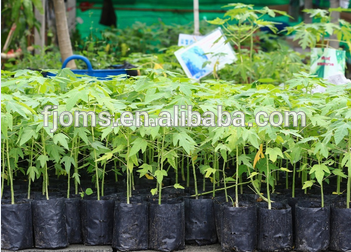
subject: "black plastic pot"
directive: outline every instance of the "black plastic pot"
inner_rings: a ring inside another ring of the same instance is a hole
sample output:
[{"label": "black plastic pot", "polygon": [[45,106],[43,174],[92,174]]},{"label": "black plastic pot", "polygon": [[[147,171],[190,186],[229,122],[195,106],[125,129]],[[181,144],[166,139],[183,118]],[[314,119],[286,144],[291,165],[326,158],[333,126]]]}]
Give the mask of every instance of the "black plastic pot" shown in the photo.
[{"label": "black plastic pot", "polygon": [[271,211],[267,207],[267,203],[259,204],[258,219],[258,235],[257,248],[262,251],[287,251],[291,250],[293,244],[292,225],[292,218],[291,209],[289,205],[278,203],[273,203]]},{"label": "black plastic pot", "polygon": [[[333,206],[331,210],[331,232],[330,249],[334,251],[343,251],[341,252],[351,251],[351,208],[347,209],[348,208],[342,208],[338,206]],[[346,203],[345,206],[343,207],[346,207]]]},{"label": "black plastic pot", "polygon": [[215,219],[216,233],[218,238],[218,242],[221,243],[221,242],[222,218],[223,217],[222,212],[222,206],[224,198],[222,197],[217,197],[213,199],[214,215]]},{"label": "black plastic pot", "polygon": [[185,223],[184,202],[165,202],[160,205],[156,203],[150,204],[149,213],[149,248],[155,250],[164,251],[168,251],[181,250],[185,248]]},{"label": "black plastic pot", "polygon": [[80,199],[76,198],[71,198],[69,199],[65,199],[66,215],[66,222],[67,234],[68,242],[71,244],[77,244],[82,243],[81,221],[80,206]]},{"label": "black plastic pot", "polygon": [[17,250],[31,248],[33,247],[33,237],[32,220],[31,203],[29,202],[18,204],[1,204],[1,249],[12,250]]},{"label": "black plastic pot", "polygon": [[84,245],[108,245],[112,243],[113,224],[114,206],[114,200],[81,200],[81,213],[82,229],[83,239]]},{"label": "black plastic pot", "polygon": [[295,245],[297,250],[301,251],[312,252],[316,252],[328,249],[329,245],[330,237],[330,206],[322,208],[320,202],[308,201],[301,201],[296,204],[295,213]]},{"label": "black plastic pot", "polygon": [[148,205],[146,202],[140,203],[133,203],[129,204],[118,202],[117,201],[115,205],[114,218],[113,236],[112,243],[112,247],[120,251],[143,250],[148,250]]},{"label": "black plastic pot", "polygon": [[222,214],[223,216],[221,230],[221,246],[223,252],[236,251],[241,251],[246,252],[255,250],[257,242],[257,207],[252,205],[241,205],[238,207],[234,207],[230,204],[224,204],[222,207]]},{"label": "black plastic pot", "polygon": [[216,228],[215,223],[213,203],[212,199],[199,199],[185,198],[185,239],[186,243],[190,244],[205,245],[213,244],[217,242]]},{"label": "black plastic pot", "polygon": [[34,230],[34,239],[36,248],[62,248],[68,246],[67,234],[66,227],[65,204],[63,197],[58,199],[42,200],[37,200],[33,201],[32,206],[32,214]]}]

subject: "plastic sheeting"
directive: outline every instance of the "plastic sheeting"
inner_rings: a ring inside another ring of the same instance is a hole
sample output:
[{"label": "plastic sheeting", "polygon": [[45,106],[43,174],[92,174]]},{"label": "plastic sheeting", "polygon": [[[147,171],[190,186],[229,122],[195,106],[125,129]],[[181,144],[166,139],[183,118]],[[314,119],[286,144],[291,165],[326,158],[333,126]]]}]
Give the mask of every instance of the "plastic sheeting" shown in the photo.
[{"label": "plastic sheeting", "polygon": [[198,245],[206,245],[213,244],[217,242],[216,226],[215,223],[213,202],[212,199],[199,199],[185,198],[185,227],[186,231],[185,238],[186,242],[192,244],[196,243]]},{"label": "plastic sheeting", "polygon": [[80,206],[80,199],[76,198],[65,199],[66,217],[66,223],[68,242],[71,244],[77,244],[82,243],[81,221]]},{"label": "plastic sheeting", "polygon": [[[348,209],[346,208],[332,207],[331,212],[331,232],[330,249],[334,251],[340,251],[342,252],[351,251],[351,208]],[[346,207],[346,203],[345,206]]]},{"label": "plastic sheeting", "polygon": [[290,251],[292,247],[293,243],[292,216],[291,209],[289,205],[285,205],[280,203],[272,203],[272,209],[269,210],[267,207],[267,203],[263,204],[259,204],[260,207],[258,213],[258,241],[257,248],[262,251]]},{"label": "plastic sheeting", "polygon": [[298,251],[316,252],[328,249],[330,238],[330,206],[322,208],[320,202],[311,202],[303,201],[296,204],[295,214],[295,245]]},{"label": "plastic sheeting", "polygon": [[152,249],[162,251],[168,251],[181,250],[185,248],[185,223],[184,202],[168,203],[165,202],[160,205],[154,203],[150,204],[149,213],[149,248]]},{"label": "plastic sheeting", "polygon": [[116,202],[115,206],[114,219],[113,238],[112,243],[112,247],[120,251],[147,250],[148,248],[148,204],[145,202],[128,204],[124,203]]},{"label": "plastic sheeting", "polygon": [[33,220],[34,232],[35,248],[62,248],[68,246],[67,234],[66,227],[65,204],[63,197],[58,199],[42,200],[37,200],[33,201],[32,206],[32,212]]},{"label": "plastic sheeting", "polygon": [[257,242],[257,207],[254,205],[240,205],[240,207],[234,207],[229,204],[223,204],[222,207],[222,214],[223,216],[221,230],[221,246],[223,252],[236,251],[241,251],[246,252],[255,250]]},{"label": "plastic sheeting", "polygon": [[31,203],[29,202],[19,204],[1,204],[1,248],[8,250],[17,250],[31,248],[33,247],[33,237],[32,220]]},{"label": "plastic sheeting", "polygon": [[82,229],[83,239],[84,245],[108,245],[112,243],[113,224],[114,206],[114,200],[81,200],[81,211]]}]

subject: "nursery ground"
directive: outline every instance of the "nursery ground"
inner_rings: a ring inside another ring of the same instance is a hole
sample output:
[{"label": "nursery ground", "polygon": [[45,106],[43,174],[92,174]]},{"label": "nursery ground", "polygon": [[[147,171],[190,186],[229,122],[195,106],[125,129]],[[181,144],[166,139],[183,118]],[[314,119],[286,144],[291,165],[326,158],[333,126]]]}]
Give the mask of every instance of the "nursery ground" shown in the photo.
[{"label": "nursery ground", "polygon": [[[54,252],[52,251],[59,252],[113,252],[113,249],[109,246],[85,246],[80,244],[78,245],[71,245],[66,248],[53,250],[47,249],[37,249],[33,248],[33,249],[20,250],[20,251],[31,252]],[[221,249],[220,244],[212,244],[214,245],[202,246],[193,246],[189,245],[181,252],[221,252]],[[5,250],[1,250],[4,252],[11,252],[13,251]],[[148,250],[144,252],[155,252],[152,250]]]}]

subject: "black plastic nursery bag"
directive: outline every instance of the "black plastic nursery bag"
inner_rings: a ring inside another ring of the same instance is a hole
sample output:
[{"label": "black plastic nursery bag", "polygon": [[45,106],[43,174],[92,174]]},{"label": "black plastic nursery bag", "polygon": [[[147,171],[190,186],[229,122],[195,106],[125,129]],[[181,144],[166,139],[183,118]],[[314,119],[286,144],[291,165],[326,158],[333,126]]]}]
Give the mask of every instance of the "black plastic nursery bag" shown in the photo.
[{"label": "black plastic nursery bag", "polygon": [[62,248],[68,246],[67,234],[66,227],[65,204],[63,197],[58,199],[42,200],[37,200],[33,201],[32,206],[32,212],[33,220],[34,232],[35,248]]},{"label": "black plastic nursery bag", "polygon": [[18,204],[1,204],[1,248],[8,250],[17,250],[31,248],[33,247],[33,237],[32,220],[31,203],[29,202]]}]

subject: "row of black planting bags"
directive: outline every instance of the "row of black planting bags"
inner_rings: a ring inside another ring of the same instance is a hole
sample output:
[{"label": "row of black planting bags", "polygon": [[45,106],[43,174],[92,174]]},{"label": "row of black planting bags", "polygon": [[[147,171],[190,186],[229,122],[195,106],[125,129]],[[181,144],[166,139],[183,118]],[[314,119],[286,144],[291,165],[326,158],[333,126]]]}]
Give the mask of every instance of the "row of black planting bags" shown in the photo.
[{"label": "row of black planting bags", "polygon": [[184,249],[185,244],[207,245],[219,242],[223,251],[288,251],[294,248],[300,251],[320,251],[324,250],[351,251],[351,209],[345,208],[346,204],[335,201],[329,202],[322,208],[319,201],[314,199],[289,199],[285,201],[272,203],[272,208],[268,209],[267,202],[257,202],[252,196],[241,202],[237,208],[232,201],[226,202],[223,197],[209,198],[172,197],[168,195],[163,198],[160,205],[157,198],[136,197],[130,198],[130,204],[126,204],[126,199],[111,199],[97,200],[73,198],[69,199],[59,198],[47,200],[25,200],[16,204],[11,204],[3,200],[1,207],[1,248],[6,250],[18,250],[30,248],[62,248],[72,244],[97,245],[111,245],[115,249],[123,251],[152,249],[162,251],[171,251]]}]

